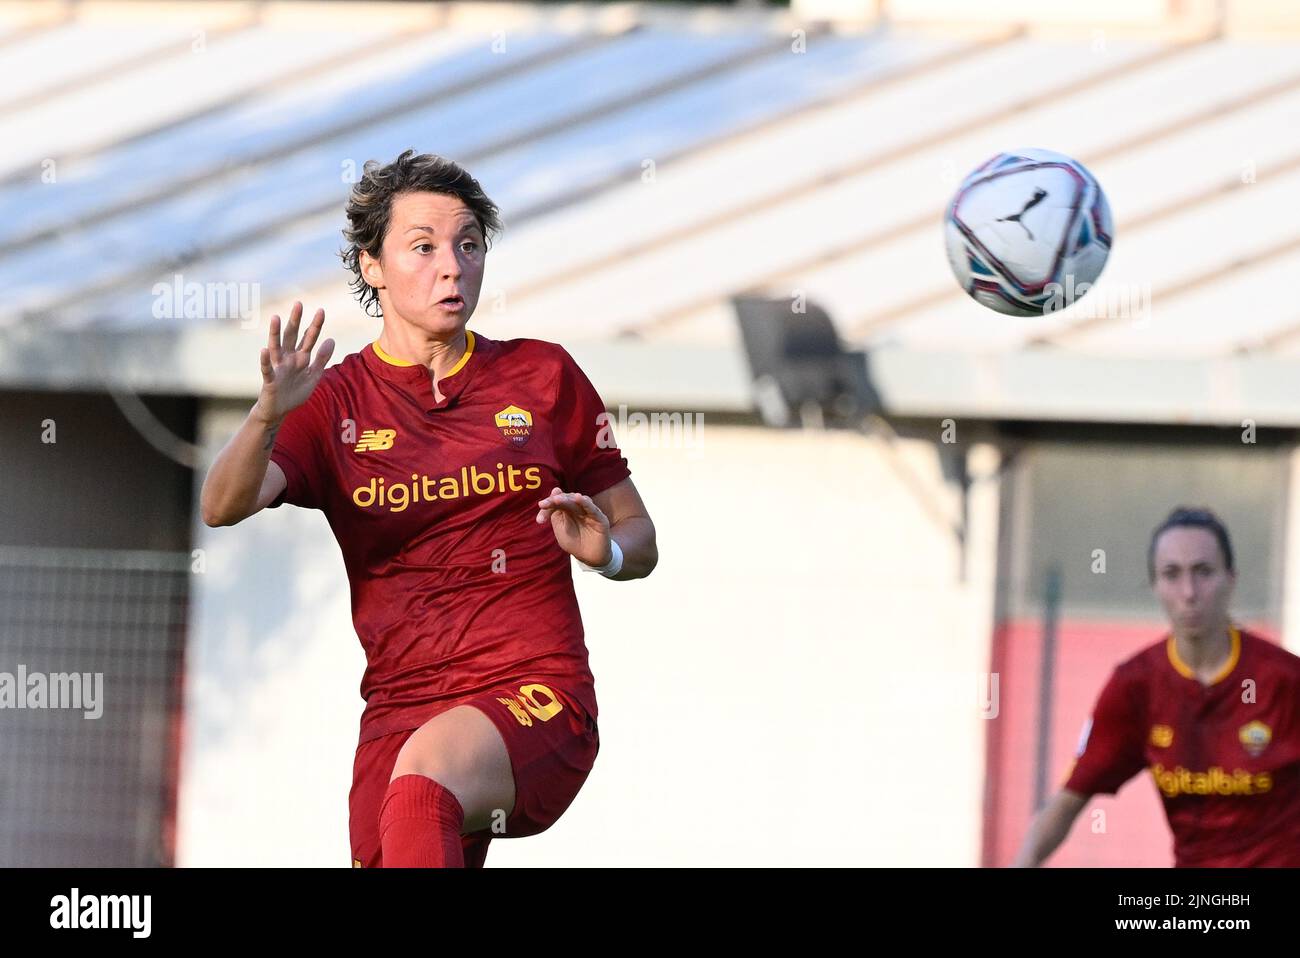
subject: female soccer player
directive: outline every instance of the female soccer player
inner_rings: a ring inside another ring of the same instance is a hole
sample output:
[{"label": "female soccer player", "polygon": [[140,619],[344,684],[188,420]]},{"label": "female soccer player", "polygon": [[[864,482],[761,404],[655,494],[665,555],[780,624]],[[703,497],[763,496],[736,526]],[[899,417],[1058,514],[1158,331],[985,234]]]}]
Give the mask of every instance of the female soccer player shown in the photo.
[{"label": "female soccer player", "polygon": [[350,582],[354,625],[368,659],[360,691],[366,701],[349,799],[353,866],[481,866],[491,837],[521,837],[546,830],[571,803],[593,766],[598,749],[597,706],[568,556],[611,579],[646,577],[657,564],[655,530],[611,434],[596,390],[562,347],[536,339],[495,341],[465,328],[480,296],[487,245],[501,228],[496,207],[468,172],[442,157],[406,152],[389,165],[369,161],[348,202],[345,263],[366,312],[382,317],[382,332],[373,343],[326,370],[335,343],[327,338],[311,357],[325,317],[319,309],[299,342],[300,304],[294,304],[282,336],[276,316],[261,354],[262,390],[245,423],[217,457],[204,483],[201,510],[208,526],[231,525],[282,501],[323,511],[341,548]]},{"label": "female soccer player", "polygon": [[1119,665],[1102,691],[1064,788],[1037,814],[1015,864],[1037,867],[1056,849],[1093,793],[1113,794],[1142,768],[1150,767],[1174,837],[1175,866],[1300,866],[1300,677],[1300,658],[1232,624],[1227,610],[1236,578],[1228,531],[1209,510],[1178,508],[1153,532],[1148,553],[1149,578],[1170,622],[1171,634]]}]

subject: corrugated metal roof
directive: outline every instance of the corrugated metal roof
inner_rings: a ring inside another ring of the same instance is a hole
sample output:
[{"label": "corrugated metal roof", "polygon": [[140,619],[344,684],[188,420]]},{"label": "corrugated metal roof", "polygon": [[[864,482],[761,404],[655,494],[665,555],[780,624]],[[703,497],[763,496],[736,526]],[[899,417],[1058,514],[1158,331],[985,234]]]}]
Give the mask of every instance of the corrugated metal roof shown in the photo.
[{"label": "corrugated metal roof", "polygon": [[[998,24],[949,32],[880,26],[848,33],[813,27],[800,51],[781,17],[588,20],[537,17],[515,23],[497,50],[484,23],[317,23],[320,43],[288,44],[285,59],[263,57],[303,24],[233,18],[227,8],[202,54],[179,51],[174,27],[161,22],[110,54],[113,24],[74,22],[10,34],[0,48],[0,71],[24,63],[25,86],[0,97],[0,126],[21,132],[0,173],[0,380],[11,385],[43,376],[22,366],[36,330],[134,329],[121,343],[160,342],[174,355],[210,348],[206,361],[163,374],[169,389],[226,394],[236,381],[258,386],[239,359],[238,317],[166,308],[176,286],[239,287],[254,306],[253,327],[294,298],[325,307],[334,334],[361,342],[379,329],[352,301],[337,257],[349,169],[413,146],[461,160],[501,206],[508,230],[493,250],[475,324],[490,335],[559,339],[610,367],[592,374],[644,402],[745,409],[749,397],[730,298],[740,292],[807,297],[825,305],[848,343],[868,350],[884,401],[898,413],[1230,422],[1254,410],[1261,422],[1296,424],[1289,400],[1300,321],[1288,281],[1300,266],[1300,43],[1204,37],[1041,36]],[[1076,307],[1045,319],[1012,319],[979,308],[956,287],[944,258],[940,214],[959,178],[989,155],[1016,146],[1044,146],[1082,159],[1106,188],[1116,220],[1116,245],[1100,284]],[[89,370],[73,357],[46,366],[52,384]],[[130,370],[129,347],[104,338],[100,352]],[[83,55],[32,58],[53,43]],[[32,63],[48,59],[49,77],[32,79]],[[136,87],[175,94],[133,98]]]}]

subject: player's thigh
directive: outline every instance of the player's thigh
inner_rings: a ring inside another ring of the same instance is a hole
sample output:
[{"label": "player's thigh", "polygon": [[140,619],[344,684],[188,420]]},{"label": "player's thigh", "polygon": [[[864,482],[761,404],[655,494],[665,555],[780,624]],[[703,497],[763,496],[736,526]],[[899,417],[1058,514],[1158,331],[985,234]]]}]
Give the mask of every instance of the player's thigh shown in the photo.
[{"label": "player's thigh", "polygon": [[499,729],[480,709],[462,704],[440,714],[426,722],[407,739],[398,754],[389,781],[407,773],[423,775],[436,781],[455,796],[464,810],[463,833],[482,829],[495,818],[508,817],[514,808],[515,788],[509,752]]},{"label": "player's thigh", "polygon": [[515,797],[513,811],[504,819],[494,820],[489,833],[492,837],[511,838],[537,834],[549,828],[572,803],[592,769],[600,745],[596,723],[575,698],[547,679],[501,688],[469,700],[470,704],[483,710],[497,726],[508,749],[514,775]]}]

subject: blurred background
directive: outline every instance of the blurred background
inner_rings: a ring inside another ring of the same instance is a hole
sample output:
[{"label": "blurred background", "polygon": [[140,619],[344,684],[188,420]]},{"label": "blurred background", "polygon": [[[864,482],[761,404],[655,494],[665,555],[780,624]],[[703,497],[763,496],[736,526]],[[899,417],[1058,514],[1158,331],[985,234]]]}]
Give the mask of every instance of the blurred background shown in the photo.
[{"label": "blurred background", "polygon": [[[228,528],[206,528],[196,506],[206,466],[252,407],[270,314],[324,307],[337,361],[376,339],[382,327],[354,303],[339,258],[344,201],[364,162],[415,149],[460,161],[501,207],[507,230],[492,250],[473,327],[496,339],[526,336],[564,343],[600,390],[659,535],[662,562],[649,580],[616,584],[576,575],[600,704],[602,753],[578,800],[547,834],[493,844],[487,864],[996,866],[1010,862],[1036,806],[1064,780],[1082,724],[1113,666],[1165,633],[1144,568],[1148,534],[1176,504],[1209,505],[1226,521],[1238,553],[1237,620],[1300,652],[1300,313],[1293,287],[1300,263],[1300,6],[1262,0],[796,0],[788,5],[643,3],[45,2],[0,2],[0,674],[103,673],[103,716],[66,709],[0,709],[0,865],[349,865],[347,811],[363,669],[342,560],[322,513],[282,507]],[[1116,243],[1100,285],[1075,307],[1047,318],[1013,319],[976,306],[955,283],[944,255],[941,216],[961,177],[994,154],[1018,147],[1050,148],[1082,160],[1105,188],[1116,220]],[[1052,865],[1170,865],[1172,844],[1154,786],[1145,774],[1083,815]]]}]

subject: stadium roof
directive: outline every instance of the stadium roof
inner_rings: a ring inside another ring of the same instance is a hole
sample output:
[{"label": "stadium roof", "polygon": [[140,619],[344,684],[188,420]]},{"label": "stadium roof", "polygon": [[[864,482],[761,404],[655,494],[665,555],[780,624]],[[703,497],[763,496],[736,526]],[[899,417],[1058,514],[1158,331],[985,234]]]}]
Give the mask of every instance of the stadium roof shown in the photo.
[{"label": "stadium roof", "polygon": [[[0,125],[7,148],[0,161],[0,384],[58,389],[107,380],[128,388],[251,397],[258,382],[254,360],[269,314],[295,298],[324,307],[341,346],[354,349],[378,331],[352,300],[337,255],[348,183],[363,162],[414,147],[463,162],[502,208],[507,230],[492,252],[475,326],[500,339],[524,334],[569,344],[613,402],[705,409],[749,409],[749,385],[730,297],[737,294],[806,295],[828,309],[846,343],[869,351],[871,372],[888,409],[902,414],[1299,425],[1300,311],[1290,282],[1300,268],[1300,39],[1227,36],[1212,26],[1175,32],[1031,31],[1019,24],[833,26],[786,11],[680,10],[655,7],[371,6],[359,21],[349,5],[159,4],[128,24],[129,5],[0,7]],[[1044,146],[1082,159],[1106,188],[1116,219],[1116,245],[1100,285],[1076,307],[1044,320],[1001,317],[970,302],[952,280],[943,251],[940,212],[962,174],[993,154],[1016,146]],[[192,287],[244,297],[252,323],[179,308]]]}]

